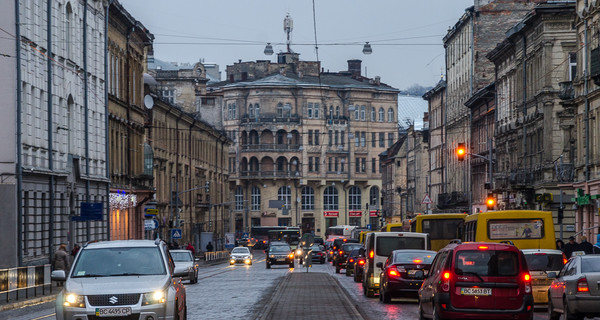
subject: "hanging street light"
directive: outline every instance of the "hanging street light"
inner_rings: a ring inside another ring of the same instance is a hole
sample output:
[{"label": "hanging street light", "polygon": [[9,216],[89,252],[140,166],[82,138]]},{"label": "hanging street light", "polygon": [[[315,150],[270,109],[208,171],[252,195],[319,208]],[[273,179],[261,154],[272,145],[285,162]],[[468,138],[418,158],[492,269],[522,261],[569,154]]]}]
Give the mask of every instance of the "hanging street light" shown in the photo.
[{"label": "hanging street light", "polygon": [[[362,49],[363,54],[367,55],[372,54],[372,49],[370,44],[368,43],[370,42],[366,42],[363,48],[363,51]],[[265,50],[266,52],[266,49]]]},{"label": "hanging street light", "polygon": [[[264,50],[264,54],[267,55],[272,55],[274,53],[272,45],[269,43],[268,42]],[[364,53],[364,50],[363,51]]]}]

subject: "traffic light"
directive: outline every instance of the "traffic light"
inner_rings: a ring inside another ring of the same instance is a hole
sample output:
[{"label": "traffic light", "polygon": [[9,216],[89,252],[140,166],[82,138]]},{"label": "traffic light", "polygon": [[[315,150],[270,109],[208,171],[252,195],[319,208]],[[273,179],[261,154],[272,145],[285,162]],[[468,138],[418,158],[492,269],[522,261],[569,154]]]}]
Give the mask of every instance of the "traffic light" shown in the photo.
[{"label": "traffic light", "polygon": [[561,224],[563,220],[564,216],[564,209],[563,207],[559,207],[558,209],[557,220],[558,220],[558,224]]},{"label": "traffic light", "polygon": [[205,188],[205,192],[208,193],[209,193],[210,189],[210,181],[206,181]]},{"label": "traffic light", "polygon": [[493,210],[496,204],[496,199],[493,194],[488,194],[487,198],[486,199],[486,204],[488,211],[491,210]]},{"label": "traffic light", "polygon": [[466,148],[464,143],[458,143],[456,150],[456,154],[459,161],[463,161],[465,158],[466,152],[467,154]]}]

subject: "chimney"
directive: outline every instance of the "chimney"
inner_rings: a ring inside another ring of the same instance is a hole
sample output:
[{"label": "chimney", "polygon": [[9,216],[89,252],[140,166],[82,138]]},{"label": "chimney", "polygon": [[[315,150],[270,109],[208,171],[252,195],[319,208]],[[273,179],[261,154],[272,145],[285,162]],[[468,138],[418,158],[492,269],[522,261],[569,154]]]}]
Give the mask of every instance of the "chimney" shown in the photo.
[{"label": "chimney", "polygon": [[348,72],[350,72],[353,78],[356,78],[361,76],[361,63],[362,61],[358,59],[352,59],[354,60],[349,60],[347,61],[348,65]]},{"label": "chimney", "polygon": [[375,76],[374,81],[375,85],[379,86],[381,82],[379,81],[381,80],[380,76]]}]

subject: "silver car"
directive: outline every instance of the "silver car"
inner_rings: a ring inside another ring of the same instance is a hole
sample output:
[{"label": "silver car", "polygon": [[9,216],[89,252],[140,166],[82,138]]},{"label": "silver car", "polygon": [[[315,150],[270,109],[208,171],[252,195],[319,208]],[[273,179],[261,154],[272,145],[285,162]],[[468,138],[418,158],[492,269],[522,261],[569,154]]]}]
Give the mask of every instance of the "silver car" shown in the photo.
[{"label": "silver car", "polygon": [[187,250],[170,250],[170,253],[175,263],[175,273],[180,274],[187,274],[181,279],[185,280],[189,280],[193,284],[197,283],[198,279],[198,263],[199,259],[194,257],[191,251]]},{"label": "silver car", "polygon": [[548,272],[548,278],[555,278],[548,290],[549,301],[548,306],[549,319],[554,320],[559,320],[561,312],[566,319],[584,319],[584,316],[593,318],[600,316],[600,276],[600,255],[582,255],[580,256],[572,256],[557,276],[555,272]]},{"label": "silver car", "polygon": [[230,257],[230,265],[234,265],[236,263],[243,263],[248,265],[252,265],[252,260],[253,256],[250,251],[247,247],[236,247],[232,249]]},{"label": "silver car", "polygon": [[51,278],[55,281],[65,281],[64,287],[56,299],[56,318],[62,320],[89,319],[102,317],[146,319],[185,319],[187,315],[186,292],[180,278],[181,274],[175,274],[175,265],[165,243],[159,240],[124,240],[96,242],[84,245],[77,256],[69,275],[62,270],[52,271]]}]

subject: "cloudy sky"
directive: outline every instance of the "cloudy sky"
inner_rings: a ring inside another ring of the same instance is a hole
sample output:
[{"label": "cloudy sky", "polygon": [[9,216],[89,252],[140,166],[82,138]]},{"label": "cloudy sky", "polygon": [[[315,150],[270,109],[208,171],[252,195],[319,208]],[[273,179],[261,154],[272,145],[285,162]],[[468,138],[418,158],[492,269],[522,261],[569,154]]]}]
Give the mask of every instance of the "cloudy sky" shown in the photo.
[{"label": "cloudy sky", "polygon": [[[275,53],[286,50],[286,35],[283,29],[283,21],[287,13],[293,20],[293,30],[291,36],[291,49],[299,54],[302,60],[317,61],[317,52],[323,68],[332,72],[347,70],[347,59],[362,59],[363,73],[370,77],[381,76],[381,81],[399,89],[405,89],[413,85],[434,86],[439,80],[444,67],[444,52],[442,40],[449,27],[453,26],[468,7],[473,5],[473,0],[316,0],[312,0],[226,0],[208,1],[192,0],[119,0],[129,12],[155,35],[155,57],[161,60],[192,63],[201,60],[219,65],[224,78],[225,67],[239,60],[245,61],[266,60],[276,61],[276,55],[267,56],[263,53],[266,43],[272,43]],[[366,40],[372,45],[373,54],[364,56],[362,49]],[[315,50],[315,33],[318,46]]]}]

